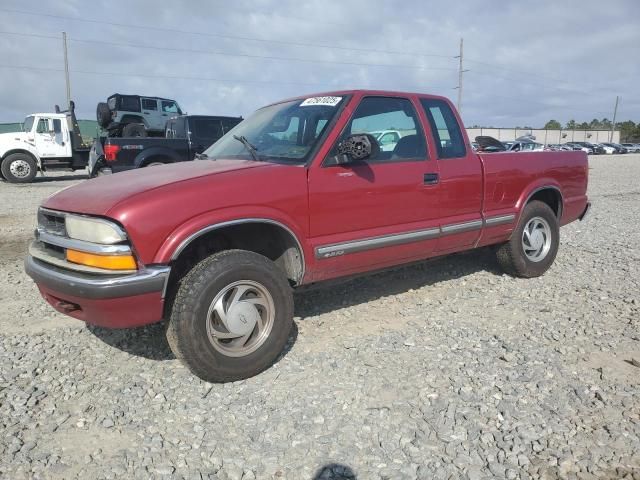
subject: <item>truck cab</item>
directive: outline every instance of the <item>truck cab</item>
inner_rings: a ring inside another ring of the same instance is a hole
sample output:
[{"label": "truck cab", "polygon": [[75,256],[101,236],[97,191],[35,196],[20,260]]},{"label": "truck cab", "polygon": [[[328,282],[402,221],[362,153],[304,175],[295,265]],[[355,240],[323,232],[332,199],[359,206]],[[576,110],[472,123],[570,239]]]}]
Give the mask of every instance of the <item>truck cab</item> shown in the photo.
[{"label": "truck cab", "polygon": [[32,181],[38,171],[45,172],[51,169],[65,169],[78,170],[86,167],[90,148],[83,143],[75,117],[72,101],[72,110],[65,112],[60,111],[56,105],[56,113],[34,113],[25,118],[22,132],[0,134],[0,171],[3,178],[11,183],[28,183]]}]

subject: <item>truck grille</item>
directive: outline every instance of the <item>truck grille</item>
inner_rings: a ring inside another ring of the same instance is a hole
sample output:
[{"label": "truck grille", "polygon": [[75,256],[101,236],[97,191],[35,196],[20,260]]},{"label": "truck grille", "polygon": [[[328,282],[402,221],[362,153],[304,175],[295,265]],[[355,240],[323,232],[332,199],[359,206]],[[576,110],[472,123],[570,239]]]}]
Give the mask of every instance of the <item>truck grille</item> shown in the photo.
[{"label": "truck grille", "polygon": [[39,209],[38,214],[38,224],[39,228],[52,235],[66,236],[65,219],[63,215],[47,210]]}]

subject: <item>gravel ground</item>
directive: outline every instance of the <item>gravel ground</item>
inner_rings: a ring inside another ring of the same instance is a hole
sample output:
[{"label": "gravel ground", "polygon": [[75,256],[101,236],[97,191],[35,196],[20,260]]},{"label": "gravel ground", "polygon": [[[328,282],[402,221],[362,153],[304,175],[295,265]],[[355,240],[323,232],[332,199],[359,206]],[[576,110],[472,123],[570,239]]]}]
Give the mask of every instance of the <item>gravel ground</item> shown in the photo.
[{"label": "gravel ground", "polygon": [[590,194],[594,207],[587,221],[563,228],[561,246],[555,265],[544,277],[527,281],[502,275],[488,251],[478,251],[296,294],[296,329],[286,353],[273,368],[250,380],[217,386],[200,381],[174,359],[164,339],[162,325],[126,331],[93,328],[58,314],[46,305],[23,272],[22,261],[34,225],[36,205],[46,196],[83,178],[78,176],[50,176],[26,186],[0,185],[0,478],[176,478],[249,480],[254,478],[467,479],[497,478],[640,479],[640,185],[640,155],[592,158]]}]

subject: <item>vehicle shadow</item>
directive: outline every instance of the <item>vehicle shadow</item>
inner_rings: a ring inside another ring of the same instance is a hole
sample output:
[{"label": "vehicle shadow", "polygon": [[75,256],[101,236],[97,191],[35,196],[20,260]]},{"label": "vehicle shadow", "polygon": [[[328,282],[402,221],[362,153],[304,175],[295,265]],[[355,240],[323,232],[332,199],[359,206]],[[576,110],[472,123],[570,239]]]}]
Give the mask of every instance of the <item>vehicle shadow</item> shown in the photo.
[{"label": "vehicle shadow", "polygon": [[[340,281],[327,282],[295,293],[295,315],[302,321],[309,317],[372,301],[382,297],[392,296],[407,291],[466,276],[479,271],[488,271],[498,275],[502,274],[495,261],[495,256],[490,249],[478,249],[469,252],[418,263],[381,272]],[[132,355],[154,360],[162,361],[175,359],[165,337],[166,320],[156,324],[132,329],[108,329],[90,325],[86,327],[96,338],[113,347]],[[298,328],[294,322],[285,348],[276,361],[276,363],[286,356],[295,343],[298,335]]]},{"label": "vehicle shadow", "polygon": [[357,476],[351,467],[340,463],[332,463],[321,466],[316,472],[312,478],[312,480],[356,480]]},{"label": "vehicle shadow", "polygon": [[38,175],[33,179],[32,184],[44,183],[48,183],[61,181],[80,180],[85,180],[89,178],[86,173],[75,173],[69,172],[69,174],[52,176],[46,176]]},{"label": "vehicle shadow", "polygon": [[497,275],[503,275],[496,262],[494,252],[488,247],[458,254],[438,258],[359,277],[323,283],[297,291],[295,295],[295,315],[303,321],[308,317],[327,313],[337,309],[351,307],[385,297],[396,295],[411,289],[417,289],[444,281],[460,278],[481,271],[487,271]]},{"label": "vehicle shadow", "polygon": [[154,360],[162,361],[167,360],[174,360],[175,358],[169,346],[165,336],[166,326],[166,322],[163,321],[159,323],[142,327],[127,329],[109,329],[87,324],[86,328],[97,338],[110,346],[118,349],[132,355]]}]

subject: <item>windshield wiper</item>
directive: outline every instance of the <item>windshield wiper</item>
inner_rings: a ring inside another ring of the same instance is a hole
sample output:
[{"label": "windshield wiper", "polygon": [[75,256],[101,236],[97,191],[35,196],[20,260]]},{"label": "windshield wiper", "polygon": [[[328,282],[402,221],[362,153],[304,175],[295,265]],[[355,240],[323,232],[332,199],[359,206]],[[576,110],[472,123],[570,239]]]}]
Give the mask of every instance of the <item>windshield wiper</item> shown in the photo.
[{"label": "windshield wiper", "polygon": [[241,136],[233,135],[234,139],[241,142],[249,152],[251,155],[254,161],[260,161],[260,159],[257,153],[257,148],[249,142],[245,136]]},{"label": "windshield wiper", "polygon": [[[208,155],[204,153],[196,153],[195,155],[195,159],[200,160],[204,160],[209,159]],[[214,160],[213,158],[212,160]]]}]

